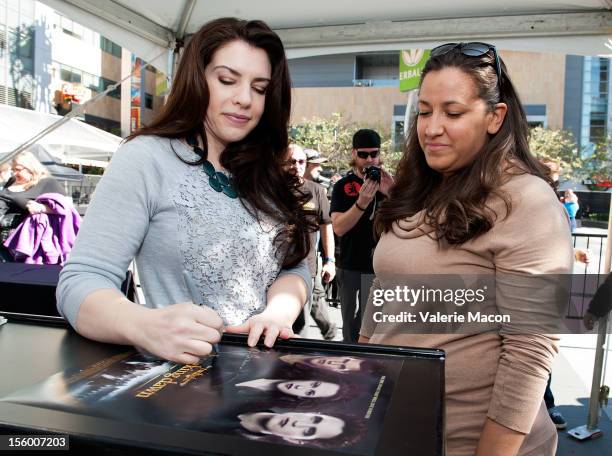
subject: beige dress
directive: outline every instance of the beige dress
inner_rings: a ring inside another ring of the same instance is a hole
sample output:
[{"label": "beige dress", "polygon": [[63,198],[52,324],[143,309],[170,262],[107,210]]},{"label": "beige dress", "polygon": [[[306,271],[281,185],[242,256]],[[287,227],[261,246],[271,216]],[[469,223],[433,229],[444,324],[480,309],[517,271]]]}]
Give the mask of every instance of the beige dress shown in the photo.
[{"label": "beige dress", "polygon": [[[474,455],[483,426],[487,417],[511,429],[527,434],[519,455],[554,455],[557,441],[556,430],[545,409],[543,395],[552,362],[557,350],[558,336],[537,334],[514,334],[502,326],[499,331],[476,334],[409,334],[400,322],[391,327],[374,322],[373,313],[381,308],[373,306],[371,293],[364,315],[361,334],[375,343],[443,349],[446,353],[446,446],[448,456]],[[505,203],[493,197],[488,205],[499,214],[493,228],[483,235],[459,246],[450,246],[429,236],[431,229],[422,223],[419,215],[395,223],[392,231],[383,234],[376,248],[373,261],[376,278],[373,289],[391,287],[399,274],[494,274],[496,278],[505,273],[542,274],[569,274],[573,260],[573,251],[567,215],[552,189],[542,179],[525,174],[512,177],[501,189],[511,197],[511,213],[506,217]]]}]

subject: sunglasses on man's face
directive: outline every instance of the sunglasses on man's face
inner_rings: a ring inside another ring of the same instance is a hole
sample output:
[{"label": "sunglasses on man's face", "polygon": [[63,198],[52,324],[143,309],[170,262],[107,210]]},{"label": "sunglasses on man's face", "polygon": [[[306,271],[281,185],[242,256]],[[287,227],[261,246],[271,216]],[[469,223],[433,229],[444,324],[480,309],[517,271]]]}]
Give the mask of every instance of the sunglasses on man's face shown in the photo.
[{"label": "sunglasses on man's face", "polygon": [[486,54],[492,50],[495,61],[494,69],[498,78],[498,84],[501,91],[501,66],[499,56],[495,46],[487,43],[479,42],[469,42],[467,43],[447,43],[434,48],[430,52],[430,57],[434,57],[444,55],[456,49],[458,49],[463,55],[471,57],[479,57]]},{"label": "sunglasses on man's face", "polygon": [[378,156],[380,152],[379,150],[373,151],[363,151],[357,150],[356,152],[358,157],[362,159],[368,159],[366,158],[370,157],[373,159],[377,157]]},{"label": "sunglasses on man's face", "polygon": [[290,159],[285,162],[288,165],[293,165],[297,164],[302,165],[306,164],[306,160],[304,159]]}]

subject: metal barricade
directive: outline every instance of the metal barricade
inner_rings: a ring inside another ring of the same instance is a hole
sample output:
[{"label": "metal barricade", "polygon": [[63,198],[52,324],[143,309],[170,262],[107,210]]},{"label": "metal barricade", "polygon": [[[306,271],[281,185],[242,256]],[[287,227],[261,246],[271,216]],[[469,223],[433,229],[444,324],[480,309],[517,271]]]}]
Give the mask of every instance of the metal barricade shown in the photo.
[{"label": "metal barricade", "polygon": [[[591,254],[591,260],[588,265],[576,263],[574,267],[568,310],[566,317],[570,319],[582,319],[592,298],[603,279],[603,275],[610,272],[610,249],[607,244],[608,236],[612,237],[612,228],[609,224],[607,234],[589,234],[577,233],[573,234],[574,249],[589,250]],[[602,405],[603,394],[607,394],[606,386],[602,384],[606,350],[606,342],[608,327],[608,314],[599,320],[595,350],[595,355],[587,421],[585,425],[568,430],[569,435],[579,440],[585,440],[603,435],[602,430],[598,428],[599,418],[599,411]]]},{"label": "metal barricade", "polygon": [[588,251],[590,254],[590,260],[588,264],[575,262],[571,284],[570,297],[566,318],[571,319],[582,319],[595,292],[601,283],[604,272],[605,264],[605,257],[607,238],[607,234],[594,234],[572,233],[574,250]]}]

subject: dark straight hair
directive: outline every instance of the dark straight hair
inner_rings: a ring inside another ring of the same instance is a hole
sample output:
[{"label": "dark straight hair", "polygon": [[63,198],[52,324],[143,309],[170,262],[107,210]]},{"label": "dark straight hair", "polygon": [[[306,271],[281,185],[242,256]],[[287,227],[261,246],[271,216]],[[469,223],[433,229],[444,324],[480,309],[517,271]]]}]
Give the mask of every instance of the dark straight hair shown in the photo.
[{"label": "dark straight hair", "polygon": [[443,175],[428,166],[417,135],[418,117],[411,126],[403,155],[399,162],[396,179],[388,200],[382,203],[377,213],[375,228],[378,234],[391,230],[394,222],[424,211],[426,222],[434,228],[436,237],[452,244],[461,244],[489,231],[499,215],[487,206],[487,202],[492,195],[504,200],[508,215],[512,208],[510,198],[500,189],[510,174],[527,173],[540,177],[553,187],[549,169],[540,163],[529,151],[528,137],[529,132],[525,114],[519,97],[509,77],[504,63],[500,58],[502,77],[499,85],[496,70],[495,54],[491,51],[480,56],[465,56],[457,48],[443,54],[430,57],[422,71],[421,84],[429,73],[448,68],[458,68],[472,78],[478,95],[492,111],[497,103],[502,102],[509,108],[498,132],[487,137],[485,144],[472,163],[447,178],[442,188]]},{"label": "dark straight hair", "polygon": [[[190,38],[182,56],[166,103],[154,120],[130,136],[129,140],[141,135],[155,135],[168,138],[202,137],[205,150],[207,142],[204,126],[210,95],[205,76],[205,69],[219,48],[233,41],[242,41],[267,53],[272,69],[271,80],[266,90],[264,111],[258,125],[242,140],[228,145],[221,155],[220,162],[233,176],[235,188],[245,208],[257,219],[262,212],[283,225],[275,241],[283,252],[283,267],[292,267],[306,257],[310,249],[309,233],[317,228],[302,207],[308,199],[309,195],[299,191],[299,179],[283,170],[282,166],[288,144],[288,125],[291,109],[291,84],[284,48],[279,37],[262,21],[249,21],[232,18],[220,18],[206,24]],[[204,158],[189,164],[200,165]]]}]

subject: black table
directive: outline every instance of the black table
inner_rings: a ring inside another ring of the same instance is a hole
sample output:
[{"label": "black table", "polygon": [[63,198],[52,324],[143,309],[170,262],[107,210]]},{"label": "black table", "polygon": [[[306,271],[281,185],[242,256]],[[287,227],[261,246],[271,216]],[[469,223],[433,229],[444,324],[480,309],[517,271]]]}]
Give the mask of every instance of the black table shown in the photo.
[{"label": "black table", "polygon": [[[61,318],[56,308],[56,301],[55,294],[59,276],[62,266],[58,265],[40,265],[17,263],[0,263],[0,288],[3,298],[0,303],[0,313],[17,314],[22,313]],[[20,299],[8,299],[9,296],[20,297]]]},{"label": "black table", "polygon": [[[57,372],[72,368],[81,368],[124,350],[124,347],[98,343],[85,339],[67,327],[10,322],[0,327],[0,398],[26,386],[30,386],[47,378]],[[120,454],[122,448],[132,454],[155,454],[149,450],[139,450],[137,441],[131,445],[113,443],[119,435],[129,440],[132,436],[112,423],[105,429],[99,429],[99,435],[92,435],[91,431],[94,419],[87,417],[75,417],[65,413],[0,402],[0,434],[70,434],[70,447],[73,453],[81,449],[88,454],[106,453],[110,449]],[[142,442],[143,446],[147,446],[148,442]]]},{"label": "black table", "polygon": [[[215,454],[253,454],[253,452],[236,447],[236,438],[219,435],[211,440],[210,434],[149,424],[125,423],[110,419],[69,413],[61,411],[0,401],[0,435],[15,434],[70,434],[70,448],[88,454]],[[56,373],[70,369],[87,367],[103,359],[125,351],[126,347],[97,343],[83,338],[70,328],[12,321],[0,327],[0,398],[37,383]],[[415,350],[414,370],[417,378],[405,377],[402,384],[414,383],[415,397],[406,396],[390,406],[389,415],[414,409],[413,416],[401,422],[401,426],[420,428],[416,433],[423,442],[410,443],[410,455],[425,455],[443,454],[443,416],[444,366],[443,352],[421,350],[423,357]],[[304,447],[280,447],[275,444],[266,454],[283,455],[290,451],[293,456],[313,454],[312,449]],[[395,454],[405,435],[397,431],[387,432],[386,447],[396,450],[380,454]],[[352,346],[357,353],[376,346]],[[331,347],[341,347],[345,344],[321,342]],[[346,452],[329,451],[330,455],[347,455]],[[420,451],[420,447],[427,448],[426,452]]]}]

